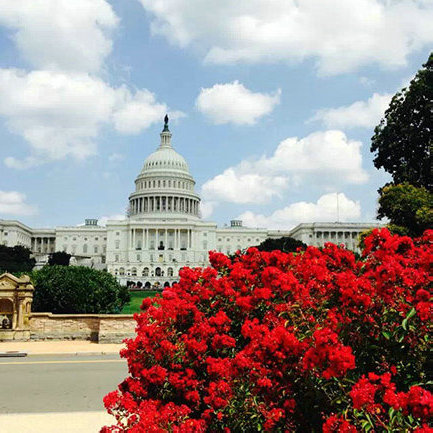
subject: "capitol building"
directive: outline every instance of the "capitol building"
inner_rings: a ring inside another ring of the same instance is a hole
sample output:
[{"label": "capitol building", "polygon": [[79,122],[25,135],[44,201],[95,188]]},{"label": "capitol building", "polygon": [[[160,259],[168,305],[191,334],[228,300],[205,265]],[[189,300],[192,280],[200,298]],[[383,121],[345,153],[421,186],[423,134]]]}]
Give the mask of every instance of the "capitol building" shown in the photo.
[{"label": "capitol building", "polygon": [[129,197],[129,210],[126,220],[109,220],[105,227],[98,225],[97,219],[86,219],[84,225],[71,227],[58,227],[49,229],[31,228],[16,220],[0,220],[0,243],[9,246],[21,245],[30,248],[40,266],[47,262],[49,253],[64,251],[72,255],[71,264],[84,265],[106,270],[112,274],[124,285],[129,281],[146,288],[168,286],[177,281],[179,271],[183,266],[195,267],[208,265],[208,250],[215,250],[228,254],[259,244],[266,239],[290,236],[309,245],[323,246],[325,242],[344,243],[348,249],[357,250],[358,234],[372,227],[372,223],[303,223],[290,230],[284,231],[244,227],[241,220],[232,220],[228,226],[218,227],[216,223],[202,220],[200,214],[200,197],[195,191],[195,182],[186,160],[174,149],[166,115],[163,131],[160,135],[160,143],[156,150],[145,159],[141,172],[136,177],[134,190]]}]

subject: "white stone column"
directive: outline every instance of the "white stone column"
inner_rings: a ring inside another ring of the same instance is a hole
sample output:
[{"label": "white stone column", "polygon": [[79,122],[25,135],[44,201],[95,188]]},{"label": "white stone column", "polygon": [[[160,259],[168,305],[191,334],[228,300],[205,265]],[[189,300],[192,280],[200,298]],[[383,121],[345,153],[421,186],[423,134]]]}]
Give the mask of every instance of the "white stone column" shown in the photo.
[{"label": "white stone column", "polygon": [[165,235],[164,246],[166,250],[168,247],[168,231],[166,227],[165,231]]},{"label": "white stone column", "polygon": [[159,230],[160,229],[156,228],[155,235],[155,249],[158,250],[159,244]]}]

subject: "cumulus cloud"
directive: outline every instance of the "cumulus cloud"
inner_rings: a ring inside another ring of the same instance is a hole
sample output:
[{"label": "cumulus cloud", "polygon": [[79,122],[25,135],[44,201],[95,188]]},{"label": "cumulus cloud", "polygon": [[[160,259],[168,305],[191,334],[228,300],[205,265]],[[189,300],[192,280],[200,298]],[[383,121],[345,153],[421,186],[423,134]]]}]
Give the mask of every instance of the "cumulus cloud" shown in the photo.
[{"label": "cumulus cloud", "polygon": [[[164,103],[158,103],[154,94],[146,89],[137,91],[136,93],[132,93],[125,86],[117,90],[119,102],[117,109],[113,112],[113,123],[117,131],[127,134],[138,134],[155,122],[161,122],[168,109]],[[174,111],[169,113],[171,120],[175,120],[186,115],[179,111]]]},{"label": "cumulus cloud", "polygon": [[119,21],[110,4],[105,0],[0,0],[0,24],[12,29],[12,37],[23,57],[33,66],[41,69],[95,72],[100,69],[106,56],[111,52],[112,46],[110,35],[117,25]]},{"label": "cumulus cloud", "polygon": [[278,90],[272,94],[265,93],[253,92],[237,81],[231,83],[221,84],[216,84],[210,88],[202,88],[200,93],[196,100],[196,106],[200,112],[215,124],[222,124],[229,123],[241,125],[245,124],[250,125],[254,124],[257,120],[265,115],[269,114],[280,101],[281,90]]},{"label": "cumulus cloud", "polygon": [[315,132],[302,139],[294,137],[282,141],[271,156],[263,156],[258,160],[243,161],[236,166],[227,168],[224,172],[205,182],[202,188],[202,195],[207,200],[225,201],[244,204],[249,203],[268,203],[274,196],[278,197],[290,186],[298,186],[305,182],[320,184],[321,187],[330,187],[344,183],[355,184],[361,184],[367,181],[368,177],[362,166],[361,142],[348,139],[342,131],[331,130],[322,132]]},{"label": "cumulus cloud", "polygon": [[112,214],[114,215],[106,216],[101,216],[98,220],[98,225],[102,226],[106,226],[107,222],[112,220],[117,221],[126,219],[126,216],[122,214]]},{"label": "cumulus cloud", "polygon": [[343,221],[347,221],[359,219],[361,215],[361,209],[359,201],[354,201],[346,197],[344,193],[330,193],[321,196],[316,203],[310,202],[297,202],[276,211],[269,215],[257,214],[250,211],[245,212],[237,217],[243,221],[244,225],[250,227],[264,227],[274,229],[290,229],[296,225],[303,222]]},{"label": "cumulus cloud", "polygon": [[248,164],[247,168],[241,164],[240,166],[228,168],[221,174],[206,182],[202,188],[202,193],[205,198],[209,198],[214,200],[231,202],[240,204],[253,203],[263,204],[269,202],[274,196],[280,196],[281,191],[287,188],[288,184],[288,178],[281,176],[277,176],[257,173],[250,171],[252,167]]},{"label": "cumulus cloud", "polygon": [[32,215],[36,213],[36,208],[26,203],[26,195],[22,193],[15,191],[0,191],[0,214],[14,215],[19,216],[28,215]]},{"label": "cumulus cloud", "polygon": [[209,218],[212,214],[217,204],[216,202],[210,201],[201,201],[200,204],[200,210],[201,216],[204,220],[205,219]]},{"label": "cumulus cloud", "polygon": [[310,0],[297,1],[279,0],[254,0],[239,2],[224,0],[209,3],[198,0],[139,0],[145,9],[153,15],[151,27],[153,34],[163,35],[172,43],[182,47],[194,46],[205,52],[205,61],[215,63],[290,61],[301,61],[308,58],[315,58],[320,74],[334,74],[352,71],[364,65],[375,63],[385,67],[399,67],[405,65],[409,54],[433,42],[433,3],[428,0],[409,0],[393,1],[373,0],[328,0],[324,1]]},{"label": "cumulus cloud", "polygon": [[[15,69],[0,69],[0,115],[5,117],[7,125],[11,131],[20,135],[28,142],[31,148],[31,153],[25,160],[19,160],[12,156],[5,158],[6,166],[17,168],[25,168],[48,161],[60,160],[69,157],[83,159],[95,154],[97,150],[96,138],[102,125],[111,123],[118,132],[125,133],[138,133],[154,122],[161,120],[168,109],[166,105],[157,102],[154,95],[147,90],[139,90],[134,93],[124,86],[118,88],[112,87],[100,79],[84,74],[49,71],[37,71],[27,72]],[[140,107],[142,117],[138,120],[135,111],[137,103]]]},{"label": "cumulus cloud", "polygon": [[358,127],[371,128],[377,125],[380,121],[389,105],[392,98],[392,94],[381,94],[375,93],[366,101],[356,101],[350,105],[333,108],[320,109],[309,121],[321,121],[327,128],[349,128]]}]

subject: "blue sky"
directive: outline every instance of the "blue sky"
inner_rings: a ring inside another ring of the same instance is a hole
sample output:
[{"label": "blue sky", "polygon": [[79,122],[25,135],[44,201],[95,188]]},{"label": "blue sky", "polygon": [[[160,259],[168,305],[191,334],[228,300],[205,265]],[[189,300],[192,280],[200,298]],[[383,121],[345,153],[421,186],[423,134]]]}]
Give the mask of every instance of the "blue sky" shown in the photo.
[{"label": "blue sky", "polygon": [[291,2],[286,0],[213,1],[193,0],[73,0],[0,0],[0,219],[18,219],[31,226],[77,225],[87,217],[106,218],[123,214],[144,160],[158,145],[163,115],[169,111],[175,149],[187,159],[203,201],[203,216],[222,224],[238,216],[251,226],[289,228],[300,222],[337,220],[337,193],[342,221],[372,221],[375,217],[377,189],[390,178],[374,168],[369,148],[373,130],[393,94],[408,83],[427,58],[433,42],[433,3],[429,1],[336,0]]}]

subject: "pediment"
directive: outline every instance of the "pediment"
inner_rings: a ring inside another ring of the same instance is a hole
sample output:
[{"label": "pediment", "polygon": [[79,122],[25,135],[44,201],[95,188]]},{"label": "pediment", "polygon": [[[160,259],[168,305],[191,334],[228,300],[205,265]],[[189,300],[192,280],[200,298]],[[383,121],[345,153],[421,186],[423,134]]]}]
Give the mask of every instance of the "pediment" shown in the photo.
[{"label": "pediment", "polygon": [[23,290],[33,290],[33,286],[31,285],[29,276],[25,275],[21,277],[17,277],[12,274],[8,273],[3,273],[0,277],[0,291]]}]

